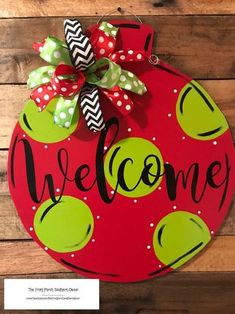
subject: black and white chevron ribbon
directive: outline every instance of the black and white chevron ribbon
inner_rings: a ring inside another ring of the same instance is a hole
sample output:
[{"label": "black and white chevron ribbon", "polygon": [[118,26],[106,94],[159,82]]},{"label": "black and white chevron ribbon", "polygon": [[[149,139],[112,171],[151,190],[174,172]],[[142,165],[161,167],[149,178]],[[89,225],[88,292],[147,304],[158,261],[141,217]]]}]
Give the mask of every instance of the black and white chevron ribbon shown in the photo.
[{"label": "black and white chevron ribbon", "polygon": [[91,44],[88,37],[83,34],[82,32],[82,28],[80,23],[78,20],[70,19],[66,19],[64,22],[64,29],[66,42],[68,46],[70,53],[71,59],[74,66],[77,70],[85,70],[93,64],[95,63],[95,58]]},{"label": "black and white chevron ribbon", "polygon": [[83,114],[84,117],[87,123],[88,128],[92,131],[95,132],[101,131],[105,126],[105,125],[99,101],[98,89],[95,85],[85,84],[80,95],[80,104]]},{"label": "black and white chevron ribbon", "polygon": [[[64,27],[66,42],[69,49],[71,60],[75,68],[82,71],[88,69],[91,65],[95,63],[95,57],[89,38],[85,36],[82,32],[82,28],[80,23],[78,20],[70,19],[66,19],[64,22]],[[99,99],[98,88],[94,85],[87,84],[84,85],[80,94],[80,100],[79,100],[82,111],[88,127],[91,131],[96,132],[101,131],[105,126],[101,108],[100,106]]]}]

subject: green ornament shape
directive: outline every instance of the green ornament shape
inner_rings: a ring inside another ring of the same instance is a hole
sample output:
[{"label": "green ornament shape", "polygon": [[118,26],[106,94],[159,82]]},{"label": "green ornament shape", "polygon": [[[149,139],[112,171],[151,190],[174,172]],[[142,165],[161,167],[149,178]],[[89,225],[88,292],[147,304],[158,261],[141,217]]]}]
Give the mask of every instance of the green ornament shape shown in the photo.
[{"label": "green ornament shape", "polygon": [[205,222],[198,216],[188,212],[184,211],[178,211],[169,214],[162,218],[156,227],[153,237],[153,245],[155,253],[157,257],[161,262],[170,267],[174,269],[179,267],[189,260],[200,251],[207,245],[211,238],[210,232]]},{"label": "green ornament shape", "polygon": [[48,248],[57,252],[65,253],[80,250],[85,247],[91,238],[94,227],[94,221],[92,213],[89,207],[81,200],[70,196],[63,196],[58,203],[54,203],[49,199],[39,206],[34,218],[34,230],[39,240]]},{"label": "green ornament shape", "polygon": [[69,136],[76,130],[78,123],[79,117],[79,113],[78,106],[76,106],[72,121],[70,127],[66,128],[60,127],[54,123],[53,116],[58,99],[53,98],[46,108],[42,111],[38,111],[37,105],[31,100],[27,101],[23,110],[20,116],[19,121],[21,127],[29,137],[39,142],[46,143],[54,143],[59,142],[63,140]]},{"label": "green ornament shape", "polygon": [[[163,159],[160,150],[152,143],[146,139],[134,137],[130,137],[122,140],[113,145],[107,153],[104,164],[105,176],[108,182],[113,189],[115,190],[118,179],[118,170],[121,164],[126,158],[130,158],[133,161],[130,161],[126,164],[124,173],[125,181],[128,187],[128,188],[132,188],[136,185],[139,180],[145,165],[145,159],[149,156],[147,164],[152,164],[149,175],[150,180],[154,180],[154,174],[158,174],[158,170],[162,174],[164,170]],[[137,187],[132,191],[127,191],[119,185],[117,189],[117,192],[125,196],[133,198],[137,197],[141,197],[149,194],[153,192],[159,185],[162,179],[161,175],[156,182],[151,186],[146,184],[141,180]],[[152,155],[157,157],[160,165],[156,164],[156,159]],[[115,155],[115,158],[112,157]]]},{"label": "green ornament shape", "polygon": [[210,140],[214,139],[218,137],[228,130],[229,126],[223,114],[208,93],[195,81],[191,81],[190,83],[186,84],[180,93],[177,101],[176,108],[176,113],[177,119],[181,127],[187,135],[195,139],[200,140]]}]

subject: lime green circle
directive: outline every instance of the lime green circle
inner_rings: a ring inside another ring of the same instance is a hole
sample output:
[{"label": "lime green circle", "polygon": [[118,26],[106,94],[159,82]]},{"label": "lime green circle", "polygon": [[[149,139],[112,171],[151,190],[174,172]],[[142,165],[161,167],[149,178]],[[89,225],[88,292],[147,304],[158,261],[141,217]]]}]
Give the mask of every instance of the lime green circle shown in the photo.
[{"label": "lime green circle", "polygon": [[82,249],[89,241],[92,235],[94,227],[94,220],[90,208],[82,201],[76,198],[69,196],[63,196],[60,201],[53,206],[53,202],[49,199],[40,206],[37,211],[34,218],[34,229],[37,236],[42,243],[47,247],[55,251],[64,253]]},{"label": "lime green circle", "polygon": [[153,245],[155,253],[158,259],[163,263],[173,268],[177,268],[186,262],[199,252],[211,239],[210,231],[204,221],[198,216],[188,212],[184,211],[178,211],[169,214],[163,217],[156,227],[153,237]]},{"label": "lime green circle", "polygon": [[208,93],[195,81],[191,81],[190,83],[186,84],[180,93],[177,102],[176,107],[176,111],[177,119],[181,127],[187,135],[193,138],[200,140],[210,140],[216,138],[224,133],[228,128],[228,124],[224,116]]},{"label": "lime green circle", "polygon": [[53,99],[43,111],[39,112],[36,104],[31,100],[27,101],[23,110],[20,116],[19,121],[21,128],[26,132],[28,136],[37,141],[45,143],[53,143],[58,142],[63,140],[73,133],[77,126],[79,118],[79,111],[77,107],[76,107],[72,122],[69,128],[60,127],[54,123],[53,118],[53,113],[56,105],[57,99]]},{"label": "lime green circle", "polygon": [[[144,162],[145,158],[149,155],[155,155],[159,159],[160,163],[160,173],[162,174],[164,169],[162,156],[160,150],[152,143],[146,139],[134,137],[130,137],[122,140],[112,146],[110,150],[109,150],[105,159],[104,167],[106,179],[113,189],[115,189],[117,184],[118,172],[120,165],[126,158],[131,158],[133,161],[133,163],[128,162],[125,167],[124,176],[126,185],[131,189],[136,185],[140,178],[142,172],[144,168]],[[147,185],[141,180],[138,186],[132,191],[125,191],[119,184],[117,191],[119,194],[130,197],[140,197],[152,193],[159,185],[162,179],[162,175],[152,186]],[[153,164],[150,170],[151,174],[156,174],[159,169],[156,162],[154,157],[149,157],[148,164],[152,163]],[[113,154],[116,150],[119,149],[114,158]],[[112,171],[110,171],[110,167],[112,164]],[[153,175],[151,179],[153,181]]]}]

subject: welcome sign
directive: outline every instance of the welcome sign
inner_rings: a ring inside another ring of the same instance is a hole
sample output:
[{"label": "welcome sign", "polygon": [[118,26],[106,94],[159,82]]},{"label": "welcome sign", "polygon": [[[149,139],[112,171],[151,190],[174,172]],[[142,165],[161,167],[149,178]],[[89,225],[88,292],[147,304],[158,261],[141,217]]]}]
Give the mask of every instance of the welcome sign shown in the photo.
[{"label": "welcome sign", "polygon": [[[204,248],[219,228],[228,210],[235,185],[235,175],[234,171],[235,159],[233,143],[228,125],[225,118],[207,92],[196,82],[161,61],[155,66],[149,63],[153,33],[151,27],[139,23],[114,21],[112,25],[119,28],[116,45],[117,50],[131,48],[135,51],[141,51],[145,58],[140,62],[123,62],[122,67],[127,73],[134,73],[148,90],[141,95],[126,90],[125,95],[132,100],[134,107],[130,114],[124,116],[113,104],[113,98],[99,91],[99,98],[105,125],[101,132],[95,133],[88,130],[86,117],[76,106],[71,124],[68,128],[58,127],[53,120],[57,99],[52,99],[44,110],[38,112],[38,105],[32,100],[27,102],[12,135],[8,166],[9,185],[12,197],[25,228],[34,240],[56,260],[68,268],[85,276],[110,281],[130,282],[143,280],[164,274],[182,265]],[[124,96],[121,91],[114,90],[119,100]]]}]

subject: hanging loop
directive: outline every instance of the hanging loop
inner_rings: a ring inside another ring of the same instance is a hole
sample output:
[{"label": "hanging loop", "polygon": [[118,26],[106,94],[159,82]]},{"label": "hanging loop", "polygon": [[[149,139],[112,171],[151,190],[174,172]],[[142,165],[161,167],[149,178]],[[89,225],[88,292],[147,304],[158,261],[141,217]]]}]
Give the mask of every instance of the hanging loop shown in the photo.
[{"label": "hanging loop", "polygon": [[107,12],[102,15],[99,19],[97,23],[98,25],[104,18],[105,17],[109,17],[107,16],[112,15],[118,12],[118,13],[123,14],[127,13],[128,14],[132,15],[133,16],[141,23],[143,23],[139,16],[138,16],[132,12],[127,10],[124,10],[120,7],[118,7],[118,8]]}]

